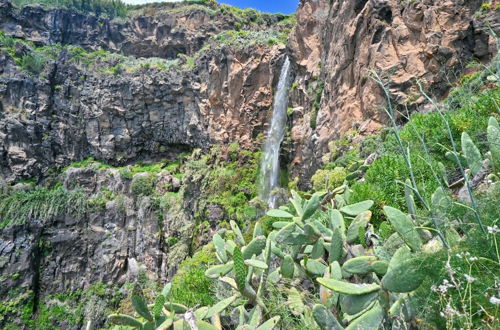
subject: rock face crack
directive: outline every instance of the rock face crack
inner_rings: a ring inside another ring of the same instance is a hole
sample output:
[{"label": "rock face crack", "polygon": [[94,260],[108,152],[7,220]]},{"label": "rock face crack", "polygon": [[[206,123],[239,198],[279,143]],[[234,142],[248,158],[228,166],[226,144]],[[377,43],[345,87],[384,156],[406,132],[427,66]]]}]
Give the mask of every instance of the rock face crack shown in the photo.
[{"label": "rock face crack", "polygon": [[[475,15],[482,1],[451,0],[446,2],[432,1],[406,2],[397,0],[315,1],[300,1],[297,16],[298,24],[289,41],[290,53],[297,65],[297,88],[291,95],[291,107],[302,110],[294,113],[292,132],[292,163],[299,165],[292,167],[291,176],[298,176],[305,185],[315,170],[314,166],[321,166],[320,160],[327,147],[328,143],[353,128],[360,130],[363,135],[373,133],[387,122],[383,109],[386,102],[383,92],[372,80],[363,81],[372,69],[389,78],[396,108],[404,109],[407,100],[413,100],[407,106],[412,113],[428,106],[424,98],[414,99],[414,79],[425,81],[425,89],[438,100],[446,96],[450,87],[446,74],[450,72],[464,73],[465,68],[463,64],[475,59],[488,63],[497,52],[495,43],[484,27],[492,26],[496,34],[500,33],[498,18],[488,17],[477,19]],[[324,97],[317,112],[317,126],[313,129],[310,125],[310,118],[316,110],[313,109],[314,100],[307,91],[311,77],[318,77],[325,82]]]},{"label": "rock face crack", "polygon": [[32,269],[33,273],[31,286],[33,293],[33,313],[36,313],[38,308],[40,299],[41,292],[41,284],[40,280],[41,274],[41,263],[43,256],[43,246],[41,238],[42,231],[41,229],[37,239],[34,243],[32,251],[30,257],[30,268]]}]

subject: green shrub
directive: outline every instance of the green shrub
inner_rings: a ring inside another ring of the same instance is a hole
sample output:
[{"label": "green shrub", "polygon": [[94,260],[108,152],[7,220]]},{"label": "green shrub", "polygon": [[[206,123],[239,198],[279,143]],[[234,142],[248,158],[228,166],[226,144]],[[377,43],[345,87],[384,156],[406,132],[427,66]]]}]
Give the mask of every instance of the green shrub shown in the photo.
[{"label": "green shrub", "polygon": [[261,220],[258,221],[260,221],[262,225],[262,229],[263,229],[265,234],[267,235],[268,234],[274,230],[273,225],[273,223],[278,221],[282,221],[284,220],[276,217],[269,216],[265,215]]},{"label": "green shrub", "polygon": [[373,215],[372,219],[372,223],[377,224],[381,222],[385,217],[382,212],[382,208],[388,204],[387,197],[383,190],[376,185],[371,183],[365,182],[360,182],[355,184],[351,187],[352,193],[350,199],[350,203],[356,203],[361,202],[365,200],[374,200],[374,206],[372,209]]},{"label": "green shrub", "polygon": [[41,47],[35,48],[28,53],[22,56],[17,62],[20,67],[34,75],[39,75],[44,69],[48,61],[56,59],[61,49],[61,46],[49,46],[45,47]]},{"label": "green shrub", "polygon": [[[260,164],[260,152],[255,153],[241,149],[237,154],[236,149],[232,149],[232,159],[236,160],[220,164],[208,172],[204,180],[206,187],[201,199],[205,199],[207,203],[217,204],[221,206],[228,215],[230,219],[234,220],[241,224],[251,220],[255,220],[256,214],[255,208],[249,205],[249,201],[256,197],[258,192],[257,184],[258,180],[258,171]],[[217,152],[213,151],[211,155],[216,156]]]},{"label": "green shrub", "polygon": [[6,35],[4,31],[0,31],[0,47],[5,48],[13,48],[15,47],[16,39],[10,36]]},{"label": "green shrub", "polygon": [[[410,172],[402,155],[387,155],[376,160],[367,171],[365,177],[366,182],[378,187],[383,194],[383,199],[387,205],[402,209],[406,209],[406,203],[404,197],[404,187],[403,182],[410,177]],[[438,185],[433,175],[432,168],[433,164],[429,165],[424,160],[424,156],[416,152],[411,153],[411,159],[413,170],[415,174],[416,180],[421,191],[425,197],[429,197],[434,192]]]},{"label": "green shrub", "polygon": [[0,229],[10,225],[24,223],[30,219],[37,219],[43,221],[48,221],[54,217],[65,213],[80,214],[84,213],[86,209],[86,195],[80,190],[74,190],[69,192],[60,185],[51,188],[43,187],[37,187],[31,190],[25,191],[16,191],[8,193],[0,194]]},{"label": "green shrub", "polygon": [[234,30],[224,31],[213,37],[213,40],[215,40],[220,48],[230,47],[233,49],[243,50],[258,46],[270,46],[276,44],[285,44],[287,40],[287,34],[273,29],[268,29],[266,30],[242,30],[238,31]]},{"label": "green shrub", "polygon": [[[459,243],[454,246],[452,251],[442,250],[432,254],[421,254],[421,266],[428,276],[417,292],[415,304],[422,307],[417,310],[419,318],[438,328],[467,328],[470,321],[469,328],[488,328],[486,324],[497,324],[498,320],[491,319],[488,315],[493,316],[498,315],[498,305],[493,303],[492,297],[498,298],[498,251],[496,247],[497,241],[500,236],[498,230],[493,229],[498,223],[498,195],[493,192],[488,195],[481,194],[478,198],[479,210],[483,224],[491,229],[488,233],[483,233],[476,224],[473,215],[456,206],[449,214],[451,220],[458,220],[464,223],[463,229],[468,232]],[[458,312],[458,315],[450,315],[454,311]]]},{"label": "green shrub", "polygon": [[127,14],[128,6],[120,0],[13,0],[13,3],[19,7],[32,4],[40,5],[51,8],[52,7],[65,7],[85,13],[92,13],[98,16],[103,15],[107,16],[111,18],[118,17],[125,17]]},{"label": "green shrub", "polygon": [[238,157],[240,149],[240,146],[238,142],[234,142],[230,144],[227,151],[228,151],[229,156],[232,161],[236,161]]},{"label": "green shrub", "polygon": [[197,252],[191,257],[182,262],[176,274],[172,279],[172,298],[174,302],[180,303],[189,307],[202,306],[209,306],[215,303],[211,288],[214,281],[205,276],[205,272],[209,267],[217,262],[217,260],[212,246],[207,244],[202,250]]},{"label": "green shrub", "polygon": [[154,189],[155,180],[155,176],[150,174],[147,174],[143,175],[138,175],[134,176],[132,180],[130,189],[132,194],[138,197],[139,196],[148,196],[152,194]]},{"label": "green shrub", "polygon": [[316,129],[317,125],[317,118],[319,111],[322,97],[324,88],[324,82],[318,82],[316,88],[314,92],[314,101],[312,107],[310,119],[310,127],[314,130]]},{"label": "green shrub", "polygon": [[342,167],[336,167],[332,170],[328,169],[321,169],[317,171],[312,177],[312,184],[315,191],[332,190],[337,187],[341,185],[344,181],[347,175],[346,170]]},{"label": "green shrub", "polygon": [[378,233],[383,240],[386,240],[393,232],[394,234],[394,230],[392,227],[387,221],[384,221],[379,224],[379,231]]},{"label": "green shrub", "polygon": [[[500,100],[500,88],[497,88],[484,90],[476,94],[473,99],[475,100],[456,110],[445,113],[445,116],[449,122],[451,130],[458,148],[460,148],[460,137],[462,132],[466,132],[476,141],[484,141],[487,124],[489,115],[498,115],[496,103]],[[402,140],[412,147],[411,149],[423,149],[417,136],[419,135],[423,138],[429,151],[436,160],[445,161],[444,153],[452,149],[445,123],[437,112],[424,114],[412,114],[411,119],[413,126],[408,124],[400,131]],[[386,148],[399,152],[396,148],[394,136],[390,134],[385,142]],[[487,147],[483,144],[478,144],[482,152]]]}]

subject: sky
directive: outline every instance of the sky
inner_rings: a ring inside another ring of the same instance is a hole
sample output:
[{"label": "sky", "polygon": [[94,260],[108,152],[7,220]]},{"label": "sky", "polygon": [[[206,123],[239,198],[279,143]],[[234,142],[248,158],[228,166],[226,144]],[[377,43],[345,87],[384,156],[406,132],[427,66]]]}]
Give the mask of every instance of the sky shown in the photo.
[{"label": "sky", "polygon": [[[219,0],[218,3],[224,3],[242,8],[254,8],[260,11],[265,11],[265,12],[290,14],[295,12],[297,8],[299,0],[281,0],[277,1],[273,0]],[[162,0],[153,1],[151,0],[122,0],[126,3],[131,4],[142,4],[152,2],[157,2]],[[183,0],[163,0],[169,2],[177,2]]]},{"label": "sky", "polygon": [[281,0],[277,1],[273,0],[219,0],[218,3],[224,3],[242,8],[246,8],[250,7],[258,10],[267,12],[276,13],[280,12],[286,14],[290,14],[295,12],[297,8],[298,4],[298,0]]}]

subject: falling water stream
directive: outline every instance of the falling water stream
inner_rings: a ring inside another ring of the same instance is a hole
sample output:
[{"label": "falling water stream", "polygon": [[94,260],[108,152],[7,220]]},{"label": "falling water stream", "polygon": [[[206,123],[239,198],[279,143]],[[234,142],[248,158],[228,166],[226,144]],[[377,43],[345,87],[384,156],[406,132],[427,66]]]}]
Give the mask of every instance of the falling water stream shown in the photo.
[{"label": "falling water stream", "polygon": [[261,162],[260,181],[260,197],[271,207],[275,207],[275,197],[272,193],[273,190],[279,187],[279,171],[280,173],[279,161],[280,147],[284,137],[287,118],[287,107],[290,84],[290,62],[287,55],[281,71],[278,86],[274,99],[274,106],[270,126],[265,143]]}]

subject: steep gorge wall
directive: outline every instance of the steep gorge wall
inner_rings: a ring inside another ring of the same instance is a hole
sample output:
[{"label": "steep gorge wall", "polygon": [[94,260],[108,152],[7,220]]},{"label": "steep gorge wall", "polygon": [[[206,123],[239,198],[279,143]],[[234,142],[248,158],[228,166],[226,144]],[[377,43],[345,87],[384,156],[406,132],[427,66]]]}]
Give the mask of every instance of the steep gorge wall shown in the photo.
[{"label": "steep gorge wall", "polygon": [[[0,50],[0,193],[12,194],[61,183],[72,194],[82,189],[86,200],[97,200],[102,204],[79,214],[65,213],[46,219],[32,216],[0,229],[0,296],[8,298],[5,306],[28,306],[31,299],[42,301],[53,294],[86,289],[99,282],[119,285],[134,281],[143,270],[150,279],[164,281],[174,274],[181,261],[192,253],[192,246],[206,242],[206,238],[195,236],[196,213],[211,214],[212,218],[221,212],[220,206],[198,202],[209,165],[203,164],[197,173],[184,174],[182,181],[175,180],[169,172],[154,174],[154,196],[137,196],[131,188],[139,173],[132,178],[125,177],[116,169],[101,169],[97,166],[60,170],[66,165],[91,157],[115,166],[162,161],[167,164],[177,159],[180,153],[199,148],[206,150],[214,144],[225,148],[235,141],[245,149],[258,149],[257,136],[264,132],[272,105],[273,93],[284,57],[285,45],[276,41],[268,42],[266,32],[278,19],[270,15],[246,28],[264,37],[262,41],[242,40],[251,44],[224,44],[210,38],[220,32],[236,28],[235,17],[200,9],[174,5],[133,18],[123,23],[61,9],[47,10],[37,7],[14,8],[3,0],[0,4],[0,29],[8,35],[35,43],[23,46],[16,44],[15,53]],[[56,44],[79,46],[90,52],[104,49],[106,55],[91,65],[81,64],[65,48],[38,74],[31,73],[19,66],[19,59],[40,47]],[[122,53],[130,57],[119,72],[109,71],[118,61],[112,53]],[[155,57],[171,60],[166,68],[156,67],[146,60]],[[171,187],[175,181],[175,196],[166,196],[165,187]],[[101,325],[104,315],[86,316]],[[0,314],[0,327],[13,319],[3,319],[4,308]],[[29,185],[17,182],[26,179],[35,180]],[[54,326],[68,328],[67,324],[55,322]],[[16,318],[20,310],[7,315]],[[132,64],[138,67],[127,71]]]},{"label": "steep gorge wall", "polygon": [[[285,49],[279,45],[237,49],[229,47],[207,50],[197,57],[193,68],[175,68],[165,71],[143,68],[135,72],[116,75],[102,73],[98,70],[87,70],[71,64],[63,54],[38,77],[31,76],[16,67],[14,60],[6,53],[0,54],[0,172],[8,182],[44,175],[51,168],[63,166],[90,156],[115,164],[122,164],[143,159],[156,158],[198,147],[205,148],[213,144],[229,144],[236,141],[247,147],[252,147],[254,138],[263,131],[272,102],[272,91]],[[183,44],[188,55],[199,50],[212,34],[203,30],[205,25],[213,27],[213,33],[231,25],[226,21],[226,16],[212,18],[211,25],[205,22],[211,17],[197,11],[183,18],[180,11],[169,14],[160,12],[158,16],[137,18],[122,26],[107,21],[99,22],[95,18],[60,10],[45,11],[37,7],[26,7],[18,13],[4,3],[2,27],[6,33],[47,45],[57,42],[69,42],[92,49],[104,46],[113,51],[118,50],[137,56],[171,56],[161,52],[174,50],[172,43]],[[191,32],[159,34],[161,30],[171,31],[173,26],[180,30],[192,28]],[[138,25],[140,21],[149,28],[141,29]],[[67,39],[61,37],[61,31],[67,31]],[[148,40],[156,46],[142,44]],[[134,49],[128,49],[126,45],[134,45]],[[170,28],[161,28],[166,23]]]},{"label": "steep gorge wall", "polygon": [[491,35],[490,28],[498,35],[500,31],[500,18],[497,10],[486,14],[476,15],[483,1],[455,0],[441,1],[427,0],[411,1],[389,0],[332,0],[302,0],[299,5],[297,16],[298,25],[288,41],[291,53],[297,65],[297,87],[292,93],[291,105],[297,109],[292,119],[293,164],[297,164],[294,173],[305,181],[321,163],[321,157],[327,150],[327,144],[349,130],[356,129],[364,134],[374,132],[388,121],[383,108],[386,102],[383,92],[373,80],[369,79],[370,70],[375,70],[384,80],[392,95],[395,106],[402,111],[407,104],[409,111],[425,111],[427,103],[418,90],[415,79],[421,80],[426,91],[439,100],[446,96],[449,89],[465,70],[468,63],[474,59],[487,64],[497,51],[495,41]]}]

